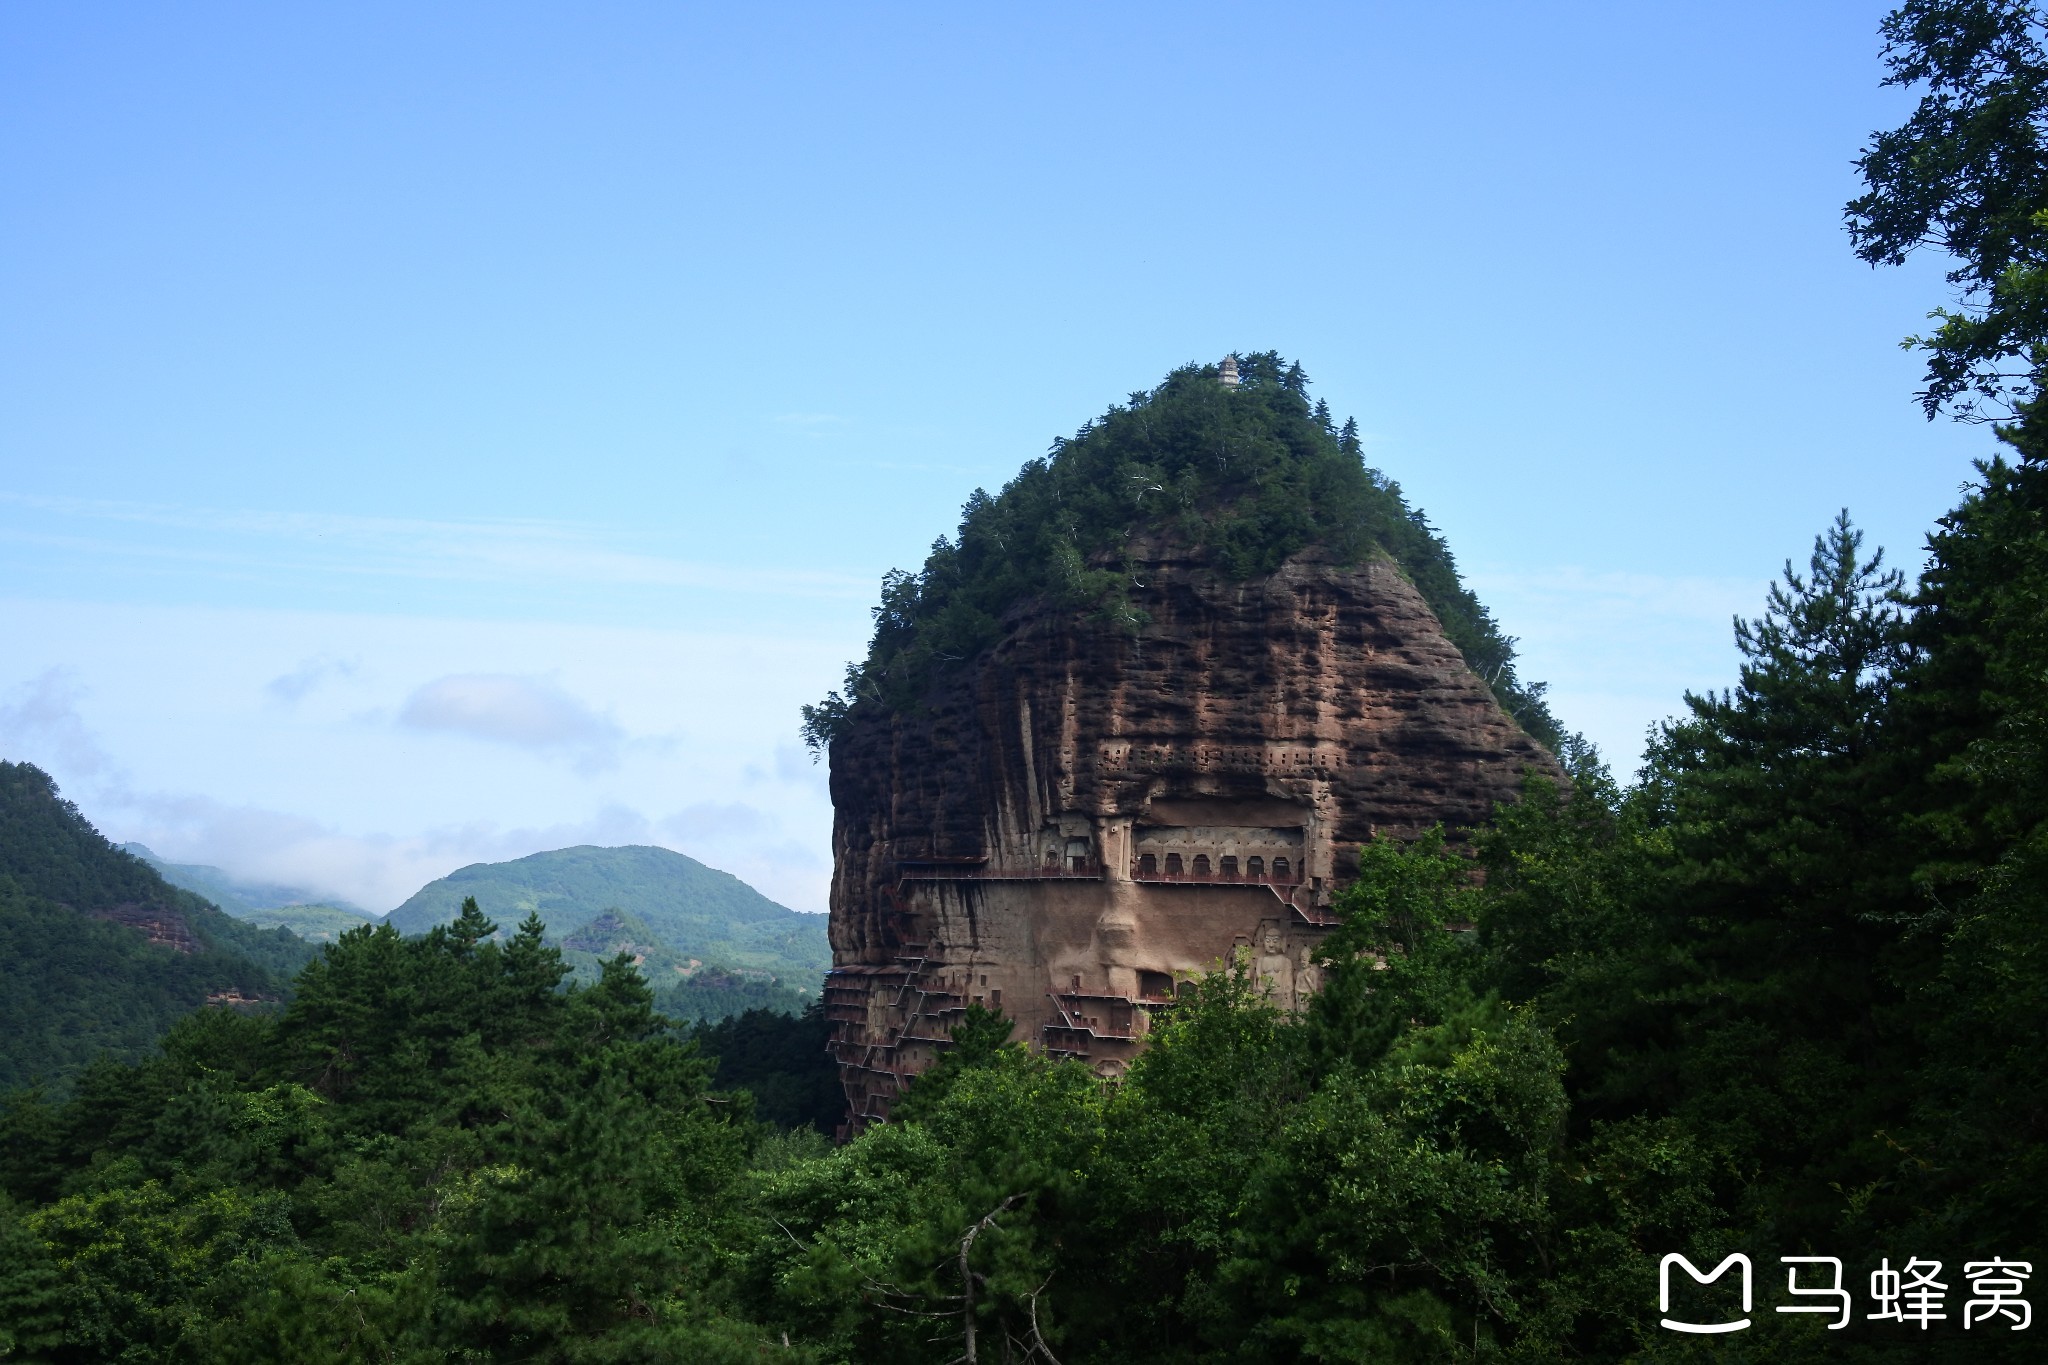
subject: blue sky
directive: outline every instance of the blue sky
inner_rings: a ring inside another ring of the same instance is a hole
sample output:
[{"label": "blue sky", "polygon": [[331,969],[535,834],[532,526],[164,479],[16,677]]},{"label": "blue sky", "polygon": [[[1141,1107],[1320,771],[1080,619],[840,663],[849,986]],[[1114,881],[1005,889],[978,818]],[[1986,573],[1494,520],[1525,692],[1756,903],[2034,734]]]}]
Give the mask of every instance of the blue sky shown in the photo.
[{"label": "blue sky", "polygon": [[1920,367],[1897,343],[1946,297],[1937,260],[1879,273],[1854,260],[1840,225],[1858,147],[1910,104],[1878,86],[1878,3],[1800,5],[880,5],[6,6],[0,19],[0,755],[43,763],[109,835],[386,908],[453,866],[575,842],[662,842],[729,869],[797,908],[825,908],[830,801],[794,739],[795,716],[862,646],[875,581],[953,527],[962,500],[1175,364],[1266,347],[1291,355],[1440,529],[1565,719],[1630,770],[1648,724],[1734,672],[1729,622],[1843,505],[1904,566],[1990,443],[1984,430],[1925,422],[1911,399]]}]

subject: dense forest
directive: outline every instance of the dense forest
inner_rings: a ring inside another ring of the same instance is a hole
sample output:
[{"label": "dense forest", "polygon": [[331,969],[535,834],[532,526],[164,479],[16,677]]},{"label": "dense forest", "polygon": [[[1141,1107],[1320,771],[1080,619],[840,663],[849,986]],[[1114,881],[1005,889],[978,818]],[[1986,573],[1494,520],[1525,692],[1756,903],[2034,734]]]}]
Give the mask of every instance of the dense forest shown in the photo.
[{"label": "dense forest", "polygon": [[[2017,1361],[2036,1358],[2031,1279],[2048,1241],[2048,411],[2038,407],[2048,322],[2029,289],[2048,227],[2048,64],[2032,9],[1993,0],[1925,0],[1886,21],[1893,78],[1922,92],[1914,120],[1873,144],[1849,226],[1876,261],[1934,242],[1957,254],[1963,328],[1926,337],[1931,406],[2006,404],[1974,482],[1929,536],[1926,568],[1903,577],[1840,516],[1735,632],[1743,665],[1725,687],[1685,697],[1625,788],[1589,761],[1560,783],[1534,776],[1465,854],[1438,837],[1365,846],[1309,1009],[1278,1012],[1242,963],[1189,982],[1122,1083],[1007,1043],[1007,1021],[976,1009],[888,1122],[837,1146],[800,1120],[814,1102],[794,1075],[823,1025],[814,1017],[678,1033],[622,959],[578,985],[531,917],[504,938],[475,906],[418,939],[362,928],[324,950],[276,1014],[193,1013],[143,1060],[95,1064],[64,1100],[16,1092],[0,1114],[0,1344],[15,1360],[840,1362]],[[1704,1270],[1739,1251],[1755,1262],[1755,1305],[1741,1331],[1696,1337],[1659,1323],[1725,1319],[1731,1301],[1682,1280],[1659,1302],[1660,1260],[1676,1252]]]},{"label": "dense forest", "polygon": [[1304,369],[1271,351],[1238,357],[1239,387],[1220,386],[1217,365],[1183,366],[1150,391],[1138,391],[1031,462],[994,498],[979,489],[966,502],[956,537],[937,540],[921,571],[885,574],[868,654],[848,668],[843,688],[803,711],[803,734],[814,753],[823,753],[855,707],[914,708],[940,671],[963,666],[1000,638],[1005,612],[1030,599],[1097,614],[1135,632],[1144,624],[1143,612],[1129,600],[1140,538],[1163,537],[1204,554],[1218,572],[1236,580],[1270,572],[1291,555],[1314,544],[1350,563],[1369,555],[1387,556],[1413,581],[1469,664],[1527,731],[1556,749],[1564,738],[1543,699],[1544,685],[1518,678],[1513,645],[1460,578],[1449,548],[1390,478],[1364,464],[1355,419],[1336,427],[1326,403],[1309,404]]},{"label": "dense forest", "polygon": [[[48,775],[28,764],[0,762],[0,1040],[0,1091],[40,1080],[61,1086],[101,1054],[132,1062],[146,1056],[173,1020],[215,998],[277,1001],[314,950],[293,934],[235,921],[190,892],[169,885],[146,863],[109,845],[74,806],[62,799]],[[159,946],[135,926],[142,920],[182,940],[188,952]]]},{"label": "dense forest", "polygon": [[816,985],[823,972],[809,978],[789,979],[708,966],[679,982],[664,983],[654,988],[655,1007],[667,1017],[683,1023],[720,1021],[740,1014],[767,1013],[790,1018],[801,1014],[818,1000]]}]

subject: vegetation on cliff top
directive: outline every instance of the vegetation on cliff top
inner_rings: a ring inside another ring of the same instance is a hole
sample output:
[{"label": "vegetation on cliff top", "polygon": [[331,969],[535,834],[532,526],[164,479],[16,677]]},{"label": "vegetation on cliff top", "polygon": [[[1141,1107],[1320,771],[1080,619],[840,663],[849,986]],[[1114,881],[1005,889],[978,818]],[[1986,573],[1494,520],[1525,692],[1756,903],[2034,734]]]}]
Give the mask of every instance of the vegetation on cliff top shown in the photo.
[{"label": "vegetation on cliff top", "polygon": [[1544,684],[1523,682],[1516,673],[1513,644],[1461,580],[1448,547],[1392,480],[1363,463],[1354,420],[1335,426],[1325,403],[1310,404],[1303,368],[1270,351],[1239,358],[1240,387],[1224,388],[1216,366],[1186,365],[1151,391],[1138,391],[1030,463],[995,497],[978,488],[965,504],[956,538],[939,537],[921,571],[885,574],[868,656],[848,667],[844,689],[803,710],[803,738],[822,754],[857,707],[913,709],[942,671],[972,659],[999,639],[1004,612],[1023,599],[1038,598],[1138,628],[1145,618],[1130,600],[1136,538],[1153,534],[1200,549],[1234,580],[1267,573],[1304,548],[1324,546],[1345,563],[1384,553],[1404,571],[1439,617],[1449,638],[1514,718],[1536,739],[1556,749],[1564,738],[1543,700]]}]

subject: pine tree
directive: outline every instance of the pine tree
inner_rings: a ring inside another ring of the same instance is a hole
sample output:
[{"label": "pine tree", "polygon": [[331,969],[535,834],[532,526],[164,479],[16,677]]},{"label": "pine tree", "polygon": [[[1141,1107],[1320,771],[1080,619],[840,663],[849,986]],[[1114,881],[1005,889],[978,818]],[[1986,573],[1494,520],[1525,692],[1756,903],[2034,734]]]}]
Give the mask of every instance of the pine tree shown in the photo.
[{"label": "pine tree", "polygon": [[1745,660],[1734,693],[1685,696],[1692,717],[1667,728],[1654,753],[1653,780],[1668,796],[1680,824],[1696,823],[1718,840],[1738,837],[1715,864],[1743,885],[1835,884],[1856,874],[1841,858],[1845,844],[1861,844],[1882,808],[1888,767],[1878,745],[1895,677],[1908,658],[1906,620],[1901,607],[1902,575],[1884,568],[1882,551],[1861,558],[1862,535],[1844,513],[1815,543],[1806,576],[1786,564],[1783,583],[1771,586],[1764,617],[1735,623],[1736,643]]},{"label": "pine tree", "polygon": [[27,1361],[49,1360],[64,1340],[65,1298],[58,1271],[41,1239],[23,1224],[10,1200],[0,1193],[0,1359]]},{"label": "pine tree", "polygon": [[1010,1042],[1015,1025],[1001,1010],[970,1003],[960,1022],[949,1030],[953,1046],[944,1053],[937,1064],[918,1076],[909,1090],[892,1108],[892,1117],[907,1121],[928,1115],[939,1106],[963,1074],[992,1066],[1004,1055],[1021,1051],[1021,1045]]},{"label": "pine tree", "polygon": [[1760,619],[1736,622],[1744,663],[1734,691],[1686,697],[1691,716],[1666,726],[1651,748],[1632,816],[1663,849],[1646,884],[1639,887],[1658,977],[1638,984],[1633,999],[1662,999],[1657,1010],[1618,1002],[1609,1021],[1584,1025],[1618,1041],[1610,1075],[1631,1106],[1672,1107],[1731,1164],[1766,1170],[1782,1226],[1823,1234],[1840,1204],[1834,1188],[1864,1185],[1891,1161],[1875,1134],[1900,1111],[1913,1044],[1887,1024],[1904,997],[1913,954],[1902,946],[1898,922],[1908,884],[1886,822],[1899,791],[1898,766],[1882,735],[1894,681],[1907,655],[1899,576],[1860,551],[1862,538],[1844,514],[1816,541],[1807,574],[1787,566]]},{"label": "pine tree", "polygon": [[1362,445],[1355,417],[1347,417],[1338,435],[1339,448],[1342,453],[1355,457],[1362,453]]}]

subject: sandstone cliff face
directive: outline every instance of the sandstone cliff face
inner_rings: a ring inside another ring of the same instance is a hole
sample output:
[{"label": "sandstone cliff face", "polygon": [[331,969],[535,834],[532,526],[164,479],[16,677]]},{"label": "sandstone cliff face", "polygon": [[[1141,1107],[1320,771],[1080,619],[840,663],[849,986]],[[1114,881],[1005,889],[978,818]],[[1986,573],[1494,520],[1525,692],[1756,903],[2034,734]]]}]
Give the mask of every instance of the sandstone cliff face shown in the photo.
[{"label": "sandstone cliff face", "polygon": [[1073,611],[1019,608],[995,648],[940,680],[917,715],[863,707],[831,749],[835,863],[827,1005],[855,1122],[882,1116],[904,1080],[932,1062],[969,1000],[1003,1007],[1031,1043],[1116,1071],[1140,1044],[1151,1006],[1171,999],[1176,980],[1244,952],[1286,1005],[1313,989],[1330,892],[1353,872],[1359,842],[1480,824],[1532,767],[1554,773],[1555,761],[1504,714],[1399,570],[1383,560],[1345,568],[1309,550],[1264,578],[1232,583],[1187,554],[1153,546],[1132,600],[1151,618],[1136,634]]},{"label": "sandstone cliff face", "polygon": [[165,906],[132,902],[125,902],[115,906],[87,912],[91,918],[123,924],[141,931],[153,944],[170,948],[179,953],[192,954],[199,950],[200,944],[183,914]]}]

